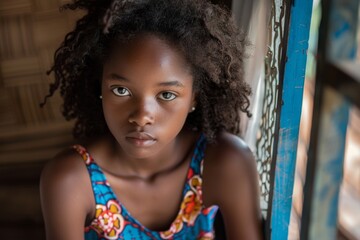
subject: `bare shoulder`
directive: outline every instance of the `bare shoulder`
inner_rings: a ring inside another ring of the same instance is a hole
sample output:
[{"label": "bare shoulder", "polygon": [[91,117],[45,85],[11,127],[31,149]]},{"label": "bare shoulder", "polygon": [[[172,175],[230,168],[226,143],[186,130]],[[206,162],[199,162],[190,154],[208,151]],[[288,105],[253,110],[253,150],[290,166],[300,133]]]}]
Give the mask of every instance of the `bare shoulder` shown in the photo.
[{"label": "bare shoulder", "polygon": [[231,184],[235,181],[256,181],[257,174],[256,169],[256,162],[253,154],[245,142],[239,137],[229,133],[223,132],[218,137],[216,142],[207,146],[205,154],[204,169],[204,175],[205,181],[209,179],[213,187],[215,183],[212,183],[211,179],[216,179],[217,184],[222,185],[227,185]]},{"label": "bare shoulder", "polygon": [[86,168],[84,163],[80,155],[73,149],[70,148],[63,151],[58,154],[52,159],[47,162],[42,172],[40,184],[41,188],[45,190],[49,187],[53,188],[56,187],[53,191],[61,191],[64,189],[70,190],[77,186],[82,184],[86,178]]},{"label": "bare shoulder", "polygon": [[86,218],[91,208],[92,203],[91,192],[91,183],[86,168],[85,164],[80,155],[74,150],[69,148],[56,156],[46,164],[42,172],[40,182],[40,193],[42,209],[46,228],[47,239],[81,239]]},{"label": "bare shoulder", "polygon": [[221,133],[215,144],[208,144],[205,153],[203,176],[203,200],[205,206],[218,205],[223,216],[227,235],[229,239],[261,239],[260,222],[259,193],[258,176],[255,158],[250,150],[242,139],[229,133]]},{"label": "bare shoulder", "polygon": [[227,166],[227,164],[233,164],[240,165],[238,164],[244,165],[243,167],[254,164],[254,157],[251,151],[245,142],[239,137],[233,134],[225,132],[222,132],[218,137],[216,143],[208,145],[208,151],[212,153],[209,157],[215,156],[214,153],[216,153],[217,157],[213,159],[214,162],[222,166]]}]

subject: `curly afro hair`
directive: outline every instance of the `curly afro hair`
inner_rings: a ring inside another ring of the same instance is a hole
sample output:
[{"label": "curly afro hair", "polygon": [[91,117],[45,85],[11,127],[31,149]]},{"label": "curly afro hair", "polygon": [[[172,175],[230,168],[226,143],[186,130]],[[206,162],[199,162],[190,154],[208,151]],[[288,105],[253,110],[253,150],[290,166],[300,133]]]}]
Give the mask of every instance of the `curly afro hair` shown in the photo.
[{"label": "curly afro hair", "polygon": [[236,26],[227,10],[204,0],[73,0],[73,2],[65,5],[61,8],[74,10],[79,9],[85,10],[86,14],[77,22],[74,30],[67,34],[61,45],[55,53],[54,64],[48,73],[55,72],[55,82],[50,85],[49,95],[45,97],[45,102],[58,88],[64,101],[62,112],[66,120],[75,119],[74,136],[78,138],[99,136],[109,132],[103,115],[101,101],[99,97],[101,90],[102,64],[111,50],[112,42],[117,39],[125,39],[140,33],[150,33],[165,39],[180,49],[191,68],[194,79],[194,88],[197,93],[196,97],[197,109],[188,116],[185,125],[202,131],[210,141],[214,141],[218,133],[224,130],[239,135],[240,112],[245,112],[250,117],[248,96],[251,92],[250,87],[243,81],[243,60],[245,56],[246,39]]}]

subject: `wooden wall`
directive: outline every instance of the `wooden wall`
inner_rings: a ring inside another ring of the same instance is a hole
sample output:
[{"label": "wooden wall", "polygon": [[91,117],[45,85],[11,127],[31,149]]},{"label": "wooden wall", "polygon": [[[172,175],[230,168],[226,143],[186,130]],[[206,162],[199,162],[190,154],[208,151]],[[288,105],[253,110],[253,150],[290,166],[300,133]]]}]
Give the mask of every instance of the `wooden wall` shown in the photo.
[{"label": "wooden wall", "polygon": [[45,74],[51,65],[54,51],[63,38],[65,33],[73,26],[74,17],[70,17],[66,12],[60,13],[58,9],[63,2],[56,0],[0,0],[0,7],[0,205],[2,209],[0,216],[0,239],[44,239],[43,223],[40,206],[38,185],[40,172],[45,162],[60,150],[72,142],[71,131],[71,125],[64,121],[60,113],[60,100],[58,95],[52,98],[43,109],[38,106],[48,91],[48,85],[54,78]]}]

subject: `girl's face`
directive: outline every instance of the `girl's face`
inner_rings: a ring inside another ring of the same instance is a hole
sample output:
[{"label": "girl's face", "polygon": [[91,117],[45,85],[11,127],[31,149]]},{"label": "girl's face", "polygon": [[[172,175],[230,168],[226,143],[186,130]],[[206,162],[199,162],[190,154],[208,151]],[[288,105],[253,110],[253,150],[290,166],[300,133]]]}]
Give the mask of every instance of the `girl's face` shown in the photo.
[{"label": "girl's face", "polygon": [[165,41],[153,35],[141,34],[124,43],[120,43],[114,48],[110,57],[104,64],[102,82],[102,98],[103,110],[106,122],[111,132],[125,153],[132,157],[139,158],[150,157],[157,153],[174,140],[183,127],[187,116],[194,105],[193,78],[182,54]]}]

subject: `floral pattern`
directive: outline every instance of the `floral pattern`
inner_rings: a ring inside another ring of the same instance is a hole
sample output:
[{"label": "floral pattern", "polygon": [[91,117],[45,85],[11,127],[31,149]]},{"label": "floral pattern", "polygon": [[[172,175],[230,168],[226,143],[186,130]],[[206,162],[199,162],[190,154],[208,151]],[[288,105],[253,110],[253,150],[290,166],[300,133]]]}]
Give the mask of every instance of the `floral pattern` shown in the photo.
[{"label": "floral pattern", "polygon": [[210,240],[214,239],[215,236],[214,236],[213,232],[207,232],[201,231],[199,235],[197,237],[198,240]]},{"label": "floral pattern", "polygon": [[201,196],[201,191],[198,191],[198,186],[194,186],[198,184],[202,185],[201,184],[201,178],[198,176],[193,176],[188,182],[190,183],[191,189],[187,191],[184,197],[181,205],[180,212],[168,231],[162,232],[160,234],[163,239],[169,239],[173,237],[176,233],[180,232],[185,224],[188,226],[193,226],[198,216],[200,215],[203,208]]},{"label": "floral pattern", "polygon": [[103,234],[108,239],[117,239],[120,233],[123,231],[125,224],[124,218],[121,214],[121,207],[117,203],[117,202],[113,200],[109,200],[106,206],[100,204],[96,205],[96,209],[95,220],[92,222],[91,227],[96,230],[99,234]]},{"label": "floral pattern", "polygon": [[77,151],[81,155],[85,162],[91,179],[96,205],[95,217],[91,224],[85,228],[85,239],[99,239],[103,240],[108,239],[197,239],[207,240],[214,239],[213,226],[214,218],[217,210],[217,206],[205,208],[202,201],[202,172],[203,158],[206,141],[203,135],[198,140],[190,165],[187,176],[187,180],[183,192],[183,199],[177,216],[168,230],[159,232],[148,229],[135,220],[130,214],[123,205],[119,202],[100,168],[84,148],[78,145],[74,146]]}]

